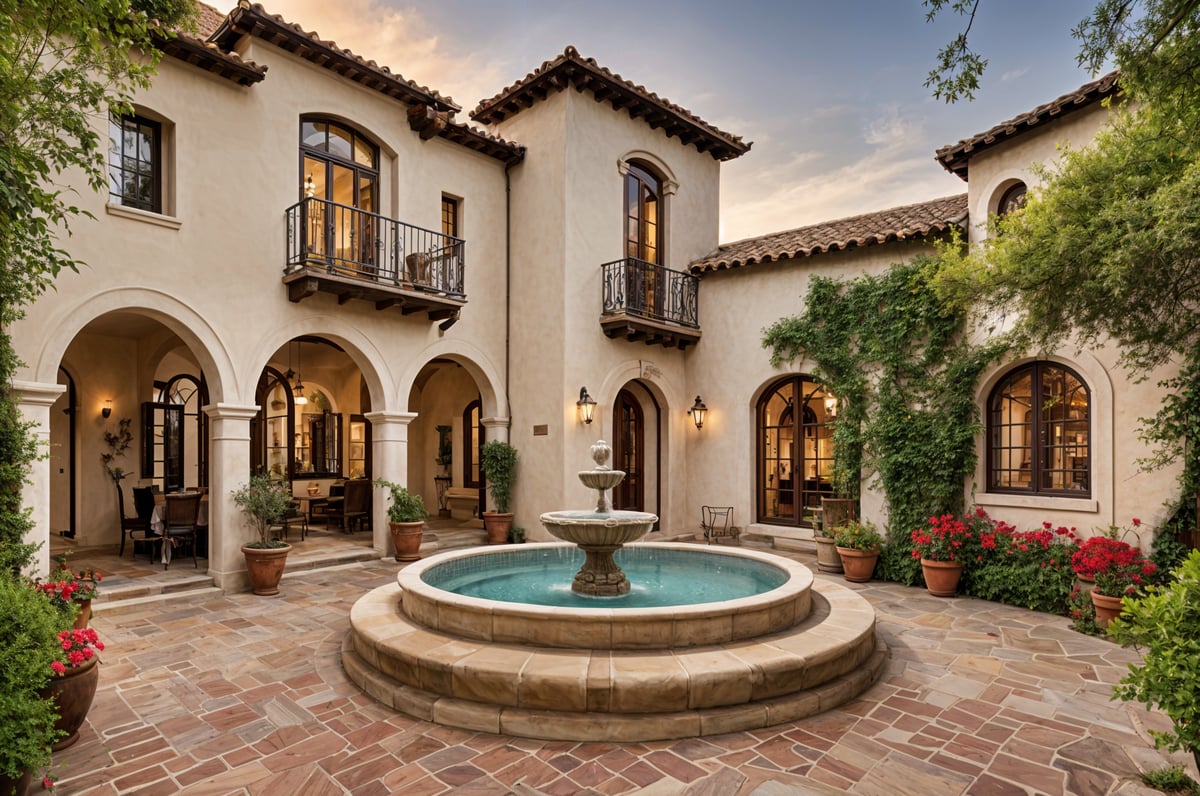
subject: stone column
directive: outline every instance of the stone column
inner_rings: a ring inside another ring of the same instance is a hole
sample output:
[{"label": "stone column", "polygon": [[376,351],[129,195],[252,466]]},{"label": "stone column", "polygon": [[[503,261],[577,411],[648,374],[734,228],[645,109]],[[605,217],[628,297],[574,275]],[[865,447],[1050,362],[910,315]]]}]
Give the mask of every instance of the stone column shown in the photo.
[{"label": "stone column", "polygon": [[23,504],[31,510],[32,526],[25,536],[25,541],[42,545],[36,554],[34,574],[43,575],[49,573],[50,507],[50,463],[47,455],[50,435],[50,407],[67,388],[63,385],[13,380],[13,397],[23,420],[32,424],[31,433],[36,440],[40,457],[31,463],[27,483],[22,491]]},{"label": "stone column", "polygon": [[210,420],[209,477],[209,574],[225,593],[248,590],[248,581],[241,546],[255,538],[249,520],[231,498],[231,492],[247,482],[250,474],[250,422],[258,413],[260,407],[219,403],[203,407]]},{"label": "stone column", "polygon": [[[511,422],[509,418],[485,417],[480,420],[485,429],[485,438],[487,442],[495,441],[508,442]],[[490,491],[488,491],[486,497],[487,504],[479,507],[480,517],[484,511],[493,511],[494,507],[491,503]]]},{"label": "stone column", "polygon": [[[380,411],[366,413],[365,418],[371,422],[372,456],[372,478],[390,481],[408,487],[408,427],[416,417],[417,413]],[[389,496],[385,490],[374,488],[372,493],[373,519],[373,547],[383,558],[394,554],[389,533],[387,515]]]}]

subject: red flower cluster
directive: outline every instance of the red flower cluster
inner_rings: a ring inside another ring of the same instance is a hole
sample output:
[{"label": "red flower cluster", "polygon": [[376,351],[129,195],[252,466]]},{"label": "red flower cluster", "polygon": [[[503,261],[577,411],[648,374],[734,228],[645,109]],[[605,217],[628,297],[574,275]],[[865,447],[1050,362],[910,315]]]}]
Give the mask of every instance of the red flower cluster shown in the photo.
[{"label": "red flower cluster", "polygon": [[99,639],[95,630],[91,628],[85,628],[61,631],[58,636],[62,651],[59,658],[51,663],[51,667],[56,674],[61,675],[69,668],[76,668],[82,665],[95,656],[96,651],[104,651],[104,645]]},{"label": "red flower cluster", "polygon": [[911,555],[915,559],[922,559],[945,562],[962,561],[973,558],[977,555],[976,548],[979,544],[979,535],[968,523],[974,524],[977,516],[969,515],[962,520],[950,514],[929,518],[925,527],[912,531],[910,537],[913,547]]},{"label": "red flower cluster", "polygon": [[1138,550],[1123,541],[1105,536],[1095,536],[1085,540],[1072,557],[1072,567],[1077,575],[1084,578],[1095,578],[1098,573],[1132,565],[1140,556]]}]

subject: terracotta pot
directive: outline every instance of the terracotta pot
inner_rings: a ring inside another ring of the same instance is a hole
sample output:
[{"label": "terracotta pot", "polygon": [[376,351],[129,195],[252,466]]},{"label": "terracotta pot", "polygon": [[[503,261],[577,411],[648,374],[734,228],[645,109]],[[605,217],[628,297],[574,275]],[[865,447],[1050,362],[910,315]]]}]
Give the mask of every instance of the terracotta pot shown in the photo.
[{"label": "terracotta pot", "polygon": [[850,548],[836,547],[842,563],[845,580],[851,582],[867,582],[871,580],[880,553],[878,549],[871,551],[862,551]]},{"label": "terracotta pot", "polygon": [[1084,592],[1091,592],[1095,586],[1095,582],[1093,577],[1089,577],[1077,574],[1076,577],[1076,584],[1079,589]]},{"label": "terracotta pot", "polygon": [[1103,595],[1097,593],[1093,590],[1091,594],[1091,599],[1095,608],[1097,625],[1103,628],[1107,628],[1109,621],[1116,618],[1122,613],[1122,598]]},{"label": "terracotta pot", "polygon": [[923,574],[927,590],[931,595],[939,597],[954,597],[963,571],[963,564],[956,562],[946,562],[929,560],[922,558],[921,562]]},{"label": "terracotta pot", "polygon": [[32,772],[26,770],[20,778],[16,779],[10,778],[4,773],[0,771],[0,794],[7,796],[12,793],[15,796],[26,796],[30,786]]},{"label": "terracotta pot", "polygon": [[273,596],[279,593],[278,585],[284,571],[287,556],[291,549],[290,545],[284,547],[262,549],[243,546],[242,551],[246,561],[248,576],[254,594],[262,596]]},{"label": "terracotta pot", "polygon": [[99,679],[98,657],[94,656],[81,666],[67,669],[62,675],[54,675],[42,693],[44,697],[53,699],[60,717],[54,725],[54,729],[67,733],[65,737],[53,744],[51,748],[56,751],[69,747],[78,740],[80,729],[93,702]]},{"label": "terracotta pot", "polygon": [[818,533],[814,538],[816,546],[818,569],[822,572],[839,574],[843,572],[842,562],[833,539],[822,536]]},{"label": "terracotta pot", "polygon": [[395,552],[394,557],[397,562],[413,562],[421,559],[419,551],[423,536],[424,522],[419,520],[414,522],[389,522],[389,528]]},{"label": "terracotta pot", "polygon": [[76,618],[72,628],[76,629],[83,629],[88,627],[92,613],[91,599],[77,601],[80,609],[80,613]]},{"label": "terracotta pot", "polygon": [[506,544],[513,522],[513,513],[482,512],[483,519],[488,538],[488,545]]}]

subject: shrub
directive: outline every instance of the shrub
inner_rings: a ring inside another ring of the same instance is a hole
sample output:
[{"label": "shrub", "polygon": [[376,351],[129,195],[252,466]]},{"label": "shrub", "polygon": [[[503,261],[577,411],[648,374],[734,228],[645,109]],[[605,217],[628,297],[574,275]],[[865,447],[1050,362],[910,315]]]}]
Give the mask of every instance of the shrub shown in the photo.
[{"label": "shrub", "polygon": [[41,769],[50,763],[50,745],[56,737],[53,725],[57,718],[52,703],[40,694],[52,675],[51,667],[61,646],[57,637],[63,619],[44,594],[11,577],[0,576],[0,666],[0,770],[13,779],[18,778],[26,771]]},{"label": "shrub", "polygon": [[835,546],[867,552],[879,550],[883,544],[883,539],[873,523],[852,520],[832,530]]},{"label": "shrub", "polygon": [[1115,698],[1139,700],[1151,708],[1159,707],[1175,724],[1171,732],[1152,732],[1157,746],[1171,750],[1189,751],[1200,767],[1200,690],[1195,686],[1200,680],[1200,634],[1195,633],[1200,624],[1200,550],[1193,550],[1174,574],[1175,581],[1166,586],[1153,586],[1144,597],[1125,599],[1123,615],[1109,623],[1109,633],[1120,644],[1144,650],[1142,665],[1130,664],[1129,672],[1114,689]]},{"label": "shrub", "polygon": [[976,563],[969,568],[969,576],[963,584],[963,593],[993,601],[1059,615],[1068,614],[1071,608],[1071,596],[1075,578],[1071,563],[1076,541],[1073,531],[1065,527],[1053,528],[1046,522],[1040,530],[1019,532],[1003,522],[997,522],[991,533],[981,534],[981,551]]},{"label": "shrub", "polygon": [[395,523],[419,522],[424,520],[428,516],[421,496],[410,492],[403,486],[383,479],[379,479],[374,482],[375,486],[387,488],[390,492],[391,504],[388,508],[389,521]]},{"label": "shrub", "polygon": [[1105,535],[1100,535],[1086,539],[1072,558],[1072,565],[1075,572],[1079,577],[1093,579],[1098,572],[1132,564],[1139,556],[1138,551],[1125,542]]},{"label": "shrub", "polygon": [[1103,631],[1096,622],[1095,606],[1090,597],[1090,593],[1076,586],[1070,593],[1068,600],[1068,616],[1071,620],[1074,628],[1077,632],[1088,635],[1101,635]]}]

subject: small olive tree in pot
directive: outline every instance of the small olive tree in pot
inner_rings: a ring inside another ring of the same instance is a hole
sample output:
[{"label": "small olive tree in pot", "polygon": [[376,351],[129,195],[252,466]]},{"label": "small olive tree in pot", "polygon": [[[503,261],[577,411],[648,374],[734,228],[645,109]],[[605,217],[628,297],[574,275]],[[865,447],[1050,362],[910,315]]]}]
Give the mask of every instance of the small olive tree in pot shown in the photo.
[{"label": "small olive tree in pot", "polygon": [[249,482],[231,493],[233,500],[250,519],[258,534],[258,538],[241,547],[246,560],[248,574],[254,594],[271,597],[279,593],[278,585],[283,573],[291,546],[280,540],[271,538],[270,527],[280,522],[293,500],[288,482],[273,480],[267,472],[261,472],[251,476]]},{"label": "small olive tree in pot", "polygon": [[483,445],[481,456],[481,467],[484,473],[489,493],[496,508],[495,512],[482,512],[483,520],[488,532],[488,544],[503,544],[507,542],[513,521],[513,514],[509,511],[518,458],[516,449],[507,442],[497,441],[489,441]]},{"label": "small olive tree in pot", "polygon": [[420,545],[423,537],[424,521],[428,515],[421,496],[408,491],[404,486],[388,481],[380,479],[374,482],[375,486],[390,490],[391,504],[388,508],[389,528],[395,552],[395,560],[401,562],[412,562],[420,559]]}]

